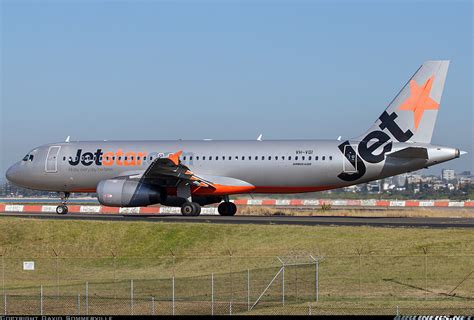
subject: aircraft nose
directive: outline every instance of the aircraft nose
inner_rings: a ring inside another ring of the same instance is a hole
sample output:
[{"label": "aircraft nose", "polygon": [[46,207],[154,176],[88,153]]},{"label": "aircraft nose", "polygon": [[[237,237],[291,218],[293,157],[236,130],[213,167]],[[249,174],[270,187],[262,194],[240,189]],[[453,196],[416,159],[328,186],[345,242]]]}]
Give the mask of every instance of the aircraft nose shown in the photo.
[{"label": "aircraft nose", "polygon": [[19,171],[18,164],[14,164],[7,170],[6,175],[7,180],[13,183],[17,184],[19,179]]}]

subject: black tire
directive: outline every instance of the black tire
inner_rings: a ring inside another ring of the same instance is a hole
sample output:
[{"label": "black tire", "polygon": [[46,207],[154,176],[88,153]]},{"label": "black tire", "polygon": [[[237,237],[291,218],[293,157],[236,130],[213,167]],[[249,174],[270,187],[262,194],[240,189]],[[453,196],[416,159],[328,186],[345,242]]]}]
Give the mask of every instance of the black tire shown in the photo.
[{"label": "black tire", "polygon": [[67,214],[68,212],[68,207],[64,205],[59,205],[61,206],[57,206],[56,211],[57,214]]},{"label": "black tire", "polygon": [[191,204],[194,208],[192,216],[199,216],[201,212],[201,207],[198,203],[194,202],[191,202]]},{"label": "black tire", "polygon": [[195,206],[190,202],[185,202],[181,207],[181,212],[183,216],[192,216],[195,210]]},{"label": "black tire", "polygon": [[223,203],[219,204],[218,209],[219,214],[223,216],[232,216],[236,214],[237,210],[237,208],[235,204],[231,202],[221,202]]}]

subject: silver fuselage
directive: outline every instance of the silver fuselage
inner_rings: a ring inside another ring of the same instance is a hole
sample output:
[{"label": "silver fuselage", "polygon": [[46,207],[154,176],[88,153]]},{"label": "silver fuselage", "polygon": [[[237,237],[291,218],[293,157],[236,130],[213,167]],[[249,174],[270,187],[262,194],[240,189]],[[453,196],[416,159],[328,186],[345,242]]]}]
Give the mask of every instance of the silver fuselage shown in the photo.
[{"label": "silver fuselage", "polygon": [[[459,149],[424,144],[392,142],[390,153],[409,147],[422,147],[428,149],[428,159],[408,158],[391,158],[378,149],[375,154],[382,154],[381,161],[372,164],[359,156],[358,149],[359,141],[346,141],[356,152],[357,161],[351,163],[341,147],[342,141],[334,140],[271,140],[267,141],[105,141],[65,142],[43,145],[32,150],[28,155],[31,160],[20,161],[12,166],[7,173],[7,178],[18,185],[32,189],[69,192],[95,192],[98,183],[102,180],[123,176],[139,175],[143,173],[154,158],[167,156],[179,150],[183,151],[181,158],[182,163],[201,176],[218,176],[234,178],[247,182],[256,187],[250,192],[257,193],[294,193],[327,190],[366,182],[416,170],[459,157]],[[343,173],[357,177],[349,181],[340,177]],[[364,171],[362,175],[353,174],[360,172],[363,165]]]}]

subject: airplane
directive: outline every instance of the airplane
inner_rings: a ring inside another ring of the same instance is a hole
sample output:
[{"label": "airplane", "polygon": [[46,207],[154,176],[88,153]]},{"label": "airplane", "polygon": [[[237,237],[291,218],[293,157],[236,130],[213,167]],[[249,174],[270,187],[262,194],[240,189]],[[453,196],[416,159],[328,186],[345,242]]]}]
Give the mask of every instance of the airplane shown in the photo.
[{"label": "airplane", "polygon": [[195,216],[200,214],[202,205],[218,204],[219,215],[232,216],[237,212],[236,205],[229,200],[229,195],[267,193],[279,194],[323,191],[363,183],[425,168],[460,157],[463,152],[456,148],[433,145],[431,141],[450,61],[428,61],[423,63],[367,131],[360,136],[345,140],[265,140],[260,137],[255,141],[219,141],[208,139],[196,141],[103,141],[71,142],[68,136],[65,142],[42,145],[32,150],[21,160],[9,168],[6,173],[7,179],[17,185],[32,189],[58,192],[62,203],[55,208],[58,214],[68,213],[67,201],[71,193],[79,192],[97,193],[98,200],[103,206],[126,207],[148,206],[157,204],[180,207],[183,216]]}]

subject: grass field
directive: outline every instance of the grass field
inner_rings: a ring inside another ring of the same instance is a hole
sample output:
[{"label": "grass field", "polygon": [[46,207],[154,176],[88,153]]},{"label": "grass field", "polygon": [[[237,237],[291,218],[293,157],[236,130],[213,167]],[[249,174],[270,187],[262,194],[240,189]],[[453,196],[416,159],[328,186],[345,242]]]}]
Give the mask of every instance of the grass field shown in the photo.
[{"label": "grass field", "polygon": [[[151,296],[162,302],[171,298],[171,277],[176,274],[176,296],[185,302],[209,306],[211,273],[215,275],[215,300],[225,304],[231,300],[245,310],[247,299],[247,278],[250,271],[251,285],[250,300],[254,301],[280,268],[278,256],[287,261],[310,262],[309,254],[322,258],[319,267],[319,307],[356,308],[380,308],[397,305],[415,307],[444,307],[467,308],[474,304],[474,237],[474,233],[468,229],[446,229],[307,226],[188,224],[166,223],[78,221],[55,221],[14,218],[0,218],[0,252],[4,252],[2,259],[2,282],[8,295],[39,295],[39,286],[43,285],[45,295],[73,297],[84,293],[85,282],[89,282],[89,294],[96,298],[127,298],[130,293],[130,280],[134,279],[134,294],[137,299],[145,299],[147,307]],[[286,303],[301,306],[308,301],[314,301],[315,265],[285,268]],[[268,303],[278,303],[282,294],[281,281],[279,277],[263,298]],[[36,271],[22,271],[22,261],[36,261]]]}]

